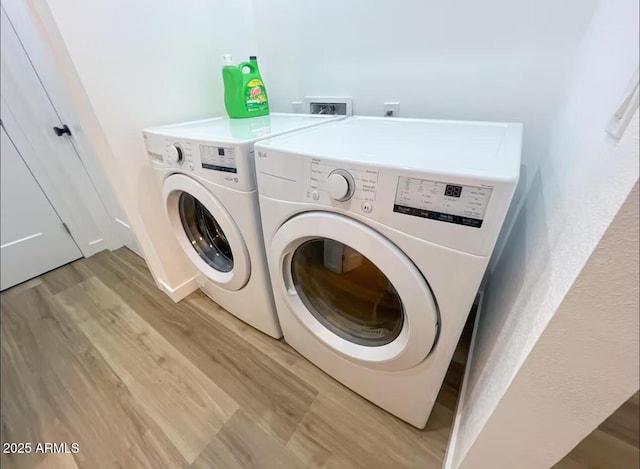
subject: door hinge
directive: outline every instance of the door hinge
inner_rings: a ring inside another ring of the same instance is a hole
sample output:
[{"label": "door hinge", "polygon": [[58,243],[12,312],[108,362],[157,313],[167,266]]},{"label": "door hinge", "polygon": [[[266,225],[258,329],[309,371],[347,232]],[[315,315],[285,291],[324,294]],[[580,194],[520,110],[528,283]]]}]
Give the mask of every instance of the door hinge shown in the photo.
[{"label": "door hinge", "polygon": [[69,236],[72,236],[70,230],[67,225],[66,223],[62,222],[63,229],[66,231]]}]

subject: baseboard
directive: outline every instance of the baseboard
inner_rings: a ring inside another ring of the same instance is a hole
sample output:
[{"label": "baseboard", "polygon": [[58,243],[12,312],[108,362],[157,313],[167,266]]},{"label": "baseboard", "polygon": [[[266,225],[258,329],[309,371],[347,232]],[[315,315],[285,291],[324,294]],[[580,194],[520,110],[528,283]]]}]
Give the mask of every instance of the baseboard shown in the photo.
[{"label": "baseboard", "polygon": [[130,240],[129,242],[125,244],[125,246],[136,254],[143,259],[145,259],[145,257],[137,242],[134,240]]},{"label": "baseboard", "polygon": [[157,279],[158,286],[176,303],[195,291],[199,288],[198,281],[198,276],[194,276],[196,277],[191,278],[174,288],[172,288],[168,285],[161,279]]},{"label": "baseboard", "polygon": [[473,357],[475,348],[475,344],[479,321],[481,316],[484,297],[484,289],[478,293],[478,308],[477,308],[473,331],[461,387],[456,407],[454,418],[454,422],[445,454],[443,465],[443,469],[454,469],[453,462],[457,440],[457,437],[461,419],[464,409],[462,404],[466,397],[466,392],[470,370],[473,363]]}]

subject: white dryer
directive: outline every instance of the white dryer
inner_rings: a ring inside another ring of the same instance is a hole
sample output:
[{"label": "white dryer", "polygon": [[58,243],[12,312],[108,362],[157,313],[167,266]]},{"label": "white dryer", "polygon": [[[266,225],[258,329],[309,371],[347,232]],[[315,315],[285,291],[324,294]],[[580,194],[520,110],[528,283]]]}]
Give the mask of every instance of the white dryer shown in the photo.
[{"label": "white dryer", "polygon": [[256,145],[256,164],[263,230],[278,315],[286,342],[316,365],[365,398],[419,428],[425,426],[484,273],[519,178],[522,130],[521,124],[352,117],[320,127],[262,141]]},{"label": "white dryer", "polygon": [[256,186],[253,144],[261,139],[325,123],[341,118],[313,115],[289,114],[272,114],[268,116],[244,119],[215,118],[143,130],[147,151],[162,187],[162,195],[166,213],[178,242],[199,273],[198,283],[202,291],[223,307],[240,319],[275,338],[282,337],[275,310],[263,244]]}]

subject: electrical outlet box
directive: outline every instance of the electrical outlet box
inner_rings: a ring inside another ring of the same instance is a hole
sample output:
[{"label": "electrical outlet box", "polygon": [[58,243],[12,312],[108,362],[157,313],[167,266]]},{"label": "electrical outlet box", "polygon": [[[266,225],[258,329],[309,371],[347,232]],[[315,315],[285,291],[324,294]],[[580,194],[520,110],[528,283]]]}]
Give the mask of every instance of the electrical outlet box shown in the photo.
[{"label": "electrical outlet box", "polygon": [[399,117],[399,109],[400,103],[398,102],[385,102],[383,103],[384,109],[384,113],[382,114],[386,117]]},{"label": "electrical outlet box", "polygon": [[307,96],[305,100],[309,114],[316,114],[345,115],[352,115],[352,99],[349,97],[329,97]]}]

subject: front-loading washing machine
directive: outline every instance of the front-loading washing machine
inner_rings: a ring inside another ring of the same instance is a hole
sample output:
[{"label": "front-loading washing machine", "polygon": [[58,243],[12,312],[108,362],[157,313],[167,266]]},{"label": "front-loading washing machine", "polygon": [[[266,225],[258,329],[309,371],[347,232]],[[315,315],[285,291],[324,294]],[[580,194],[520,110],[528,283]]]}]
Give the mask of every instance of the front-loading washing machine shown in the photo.
[{"label": "front-loading washing machine", "polygon": [[198,284],[202,291],[232,314],[270,336],[280,338],[282,334],[277,320],[264,250],[256,188],[253,144],[264,138],[326,123],[343,117],[294,114],[272,114],[268,116],[244,119],[233,119],[222,117],[153,128],[142,131],[150,160],[162,187],[162,195],[166,214],[180,246],[199,273]]},{"label": "front-loading washing machine", "polygon": [[356,392],[416,427],[423,428],[426,424],[486,268],[519,178],[522,124],[353,117],[327,125],[262,141],[256,145],[256,165],[263,231],[277,311],[286,341],[306,358]]}]

